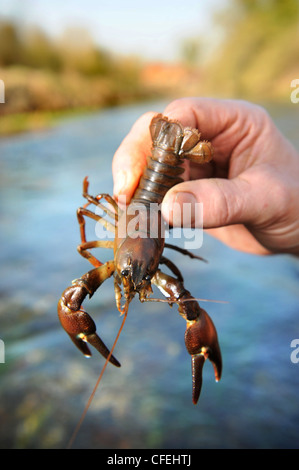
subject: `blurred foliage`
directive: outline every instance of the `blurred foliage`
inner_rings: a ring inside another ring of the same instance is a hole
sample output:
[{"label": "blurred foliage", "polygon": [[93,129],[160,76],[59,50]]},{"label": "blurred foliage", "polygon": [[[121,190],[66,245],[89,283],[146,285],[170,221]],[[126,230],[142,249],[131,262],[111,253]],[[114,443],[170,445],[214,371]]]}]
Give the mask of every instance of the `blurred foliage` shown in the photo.
[{"label": "blurred foliage", "polygon": [[290,80],[298,75],[299,51],[299,0],[231,0],[228,8],[215,14],[215,22],[222,30],[222,40],[212,57],[206,71],[209,83],[209,90],[217,88],[220,94],[233,97],[252,97],[256,99],[285,98],[290,93]]},{"label": "blurred foliage", "polygon": [[199,62],[201,58],[202,54],[202,46],[200,38],[188,38],[184,40],[183,40],[180,48],[181,58],[182,62],[188,66],[196,66]]},{"label": "blurred foliage", "polygon": [[[48,116],[71,110],[92,109],[153,98],[205,95],[251,99],[258,101],[278,99],[289,100],[291,80],[298,77],[299,49],[299,0],[230,0],[222,10],[217,10],[214,16],[214,24],[208,35],[199,34],[182,40],[178,48],[179,60],[177,64],[157,63],[147,64],[139,57],[121,57],[105,50],[96,44],[84,28],[68,28],[60,38],[51,39],[40,29],[25,29],[20,23],[14,24],[0,19],[0,77],[5,85],[5,105],[0,105],[0,128],[14,131],[27,123],[26,113],[45,113],[40,122],[46,122]],[[16,122],[12,125],[11,115],[16,115]],[[30,125],[39,122],[35,115]],[[9,115],[9,120],[2,121]]]},{"label": "blurred foliage", "polygon": [[[44,32],[37,28],[26,30],[15,24],[5,21],[0,21],[0,77],[5,85],[5,104],[0,107],[0,119],[1,129],[5,129],[6,133],[18,131],[24,129],[30,129],[39,123],[42,127],[60,112],[64,115],[70,110],[94,109],[126,103],[147,98],[152,96],[153,90],[145,89],[140,82],[140,60],[133,57],[122,57],[114,56],[95,44],[84,29],[76,28],[70,28],[65,31],[63,36],[54,40],[49,38]],[[35,113],[35,116],[25,117],[29,113]]]},{"label": "blurred foliage", "polygon": [[[15,65],[37,69],[44,69],[56,72],[72,71],[85,76],[110,76],[115,74],[119,69],[119,58],[115,57],[94,44],[92,40],[84,29],[76,28],[68,28],[64,33],[62,37],[56,40],[52,40],[43,32],[39,29],[23,30],[18,26],[9,22],[0,21],[0,67],[5,67]],[[126,75],[125,68],[121,72]]]}]

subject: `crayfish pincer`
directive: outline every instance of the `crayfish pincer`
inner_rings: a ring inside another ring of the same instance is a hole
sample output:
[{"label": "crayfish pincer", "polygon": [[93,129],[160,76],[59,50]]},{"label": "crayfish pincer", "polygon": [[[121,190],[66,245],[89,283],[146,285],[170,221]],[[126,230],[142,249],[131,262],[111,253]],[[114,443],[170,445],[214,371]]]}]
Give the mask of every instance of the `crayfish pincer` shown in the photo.
[{"label": "crayfish pincer", "polygon": [[[186,250],[165,242],[160,204],[168,189],[182,181],[181,175],[184,171],[182,165],[185,159],[198,164],[209,162],[213,155],[213,148],[209,142],[201,140],[198,130],[182,126],[179,122],[171,120],[159,114],[154,117],[150,125],[150,132],[153,144],[151,152],[135,193],[126,209],[121,209],[113,198],[107,194],[98,194],[95,198],[88,193],[88,181],[85,177],[83,184],[83,196],[88,202],[76,211],[80,230],[81,242],[78,248],[79,253],[93,265],[93,269],[75,281],[63,293],[58,305],[58,314],[62,325],[80,351],[87,356],[91,355],[87,343],[93,346],[109,361],[116,366],[121,366],[112,354],[116,341],[110,351],[97,334],[94,322],[81,306],[86,296],[91,297],[106,279],[113,275],[116,306],[120,312],[127,315],[129,303],[137,293],[141,302],[154,300],[163,301],[163,299],[151,299],[152,285],[156,286],[163,294],[170,305],[176,304],[180,315],[186,320],[185,342],[187,350],[191,356],[193,391],[192,397],[194,405],[198,401],[202,384],[202,371],[204,363],[207,358],[211,361],[214,367],[216,382],[221,378],[222,364],[221,354],[215,327],[207,312],[200,307],[197,301],[184,286],[184,280],[180,271],[172,261],[163,255],[164,247],[171,248],[193,258],[203,259]],[[85,217],[93,219],[115,234],[115,239],[87,241],[85,230]],[[113,259],[103,264],[90,251],[95,248],[113,249]],[[98,215],[87,207],[91,205],[102,210],[103,215]],[[159,267],[164,264],[170,271],[172,275],[164,273]]]}]

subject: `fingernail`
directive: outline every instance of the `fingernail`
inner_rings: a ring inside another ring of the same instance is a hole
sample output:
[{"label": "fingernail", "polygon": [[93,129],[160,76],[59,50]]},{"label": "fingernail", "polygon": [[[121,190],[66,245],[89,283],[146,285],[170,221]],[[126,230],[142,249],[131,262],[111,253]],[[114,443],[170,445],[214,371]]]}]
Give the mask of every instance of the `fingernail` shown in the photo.
[{"label": "fingernail", "polygon": [[127,175],[126,171],[122,170],[121,170],[116,174],[113,192],[114,195],[118,195],[125,192],[127,181]]},{"label": "fingernail", "polygon": [[197,200],[192,193],[184,192],[179,192],[174,194],[171,198],[167,200],[167,206],[169,213],[169,220],[172,221],[173,226],[182,227],[193,227],[196,221],[197,211]]}]

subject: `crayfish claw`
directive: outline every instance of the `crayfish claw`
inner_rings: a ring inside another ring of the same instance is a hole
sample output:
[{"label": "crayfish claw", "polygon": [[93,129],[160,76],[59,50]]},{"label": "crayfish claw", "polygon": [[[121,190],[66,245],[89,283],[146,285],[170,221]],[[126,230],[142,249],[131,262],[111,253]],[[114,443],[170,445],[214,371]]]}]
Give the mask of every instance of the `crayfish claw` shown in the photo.
[{"label": "crayfish claw", "polygon": [[[70,334],[69,335],[73,342],[78,348],[86,357],[90,357],[92,354],[87,344],[88,343],[95,347],[102,356],[107,359],[110,353],[109,349],[106,346],[97,333],[93,333],[88,335],[81,333],[80,332],[77,336]],[[112,355],[108,358],[110,362],[117,367],[120,367],[121,365],[117,359]]]},{"label": "crayfish claw", "polygon": [[205,358],[203,354],[197,354],[199,355],[194,355],[191,357],[192,373],[192,400],[194,404],[197,404],[200,395],[202,384],[202,374],[203,366],[205,362]]},{"label": "crayfish claw", "polygon": [[194,404],[196,404],[200,395],[202,383],[202,370],[206,359],[210,360],[214,369],[215,379],[217,382],[220,380],[222,372],[222,361],[221,352],[215,327],[211,319],[205,310],[200,307],[200,314],[195,320],[187,321],[187,327],[185,335],[185,342],[187,350],[191,356],[192,366],[192,399]]},{"label": "crayfish claw", "polygon": [[217,339],[217,343],[215,345],[214,349],[210,351],[209,359],[213,366],[214,369],[215,379],[217,383],[221,378],[222,370],[222,360],[220,348]]},{"label": "crayfish claw", "polygon": [[63,328],[66,331],[73,342],[86,357],[90,357],[91,355],[90,349],[86,343],[88,343],[97,349],[100,354],[106,359],[109,357],[109,361],[115,366],[120,367],[120,364],[116,358],[112,354],[111,356],[109,350],[96,332],[96,325],[90,316],[82,307],[78,309],[78,303],[74,301],[78,292],[83,287],[71,286],[65,290],[61,298],[58,303],[58,315]]},{"label": "crayfish claw", "polygon": [[110,356],[110,351],[106,346],[99,336],[95,333],[87,336],[86,337],[86,341],[97,349],[100,354],[106,359],[109,357],[109,361],[114,365],[119,368],[121,365],[119,362],[112,354]]},{"label": "crayfish claw", "polygon": [[79,337],[72,335],[68,334],[70,338],[77,347],[85,356],[86,357],[91,357],[92,354],[91,353],[89,348],[84,340]]}]

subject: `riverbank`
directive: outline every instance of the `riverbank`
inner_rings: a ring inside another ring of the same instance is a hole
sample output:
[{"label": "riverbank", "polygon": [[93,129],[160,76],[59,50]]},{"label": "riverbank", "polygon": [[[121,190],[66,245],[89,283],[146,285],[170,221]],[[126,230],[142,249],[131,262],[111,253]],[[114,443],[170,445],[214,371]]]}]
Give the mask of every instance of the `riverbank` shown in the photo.
[{"label": "riverbank", "polygon": [[48,111],[43,111],[45,112],[38,111],[27,113],[18,113],[0,116],[0,136],[2,137],[25,132],[30,132],[47,129],[48,128],[54,126],[64,119],[74,117],[86,113],[92,112],[92,110],[84,109],[78,109],[76,110],[69,110],[52,112]]},{"label": "riverbank", "polygon": [[269,102],[286,104],[290,102],[290,85],[293,74],[287,73],[278,80],[272,82],[272,86],[261,92],[258,87],[238,93],[234,89],[218,88],[213,82],[209,74],[195,68],[189,68],[179,64],[172,64],[152,63],[130,71],[128,66],[125,74],[117,73],[110,77],[96,76],[84,76],[73,71],[55,72],[48,70],[35,69],[18,66],[14,66],[0,69],[0,77],[5,87],[5,103],[0,103],[0,136],[10,135],[25,132],[44,129],[55,125],[63,119],[83,114],[94,112],[111,107],[150,101],[165,100],[187,96],[212,96],[222,98],[240,98],[258,102]]},{"label": "riverbank", "polygon": [[4,84],[4,94],[5,102],[0,104],[0,136],[22,132],[42,129],[53,125],[63,118],[96,111],[110,107],[143,101],[153,98],[161,97],[158,91],[153,91],[151,87],[140,83],[139,73],[128,66],[123,74],[121,69],[112,76],[107,77],[99,76],[85,76],[70,70],[58,73],[50,70],[32,69],[27,67],[15,66],[0,69],[0,77]]}]

